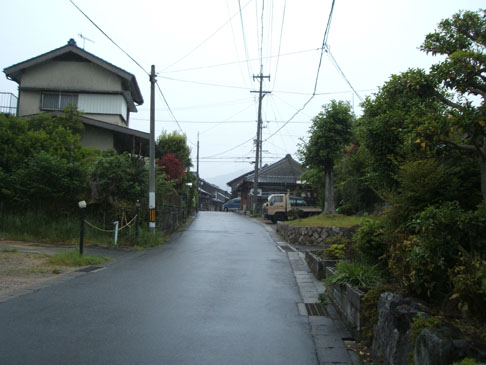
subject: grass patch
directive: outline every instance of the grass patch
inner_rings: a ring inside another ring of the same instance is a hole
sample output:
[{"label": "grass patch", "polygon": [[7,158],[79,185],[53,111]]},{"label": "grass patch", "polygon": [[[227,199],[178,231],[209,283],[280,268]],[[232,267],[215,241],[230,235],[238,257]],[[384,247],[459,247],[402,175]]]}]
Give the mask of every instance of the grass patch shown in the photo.
[{"label": "grass patch", "polygon": [[356,262],[351,262],[341,261],[336,264],[336,272],[324,281],[326,285],[336,285],[349,284],[361,288],[369,288],[382,283],[382,274],[378,267]]},{"label": "grass patch", "polygon": [[13,248],[2,248],[0,252],[9,253],[16,253],[18,252],[17,249]]},{"label": "grass patch", "polygon": [[[80,217],[77,215],[58,216],[54,218],[47,214],[41,211],[30,211],[22,214],[18,213],[0,214],[0,234],[2,238],[10,240],[47,243],[57,243],[78,244],[80,236]],[[167,243],[167,234],[157,231],[156,235],[152,235],[147,227],[139,227],[139,238],[135,237],[136,231],[134,225],[119,232],[118,237],[118,246],[131,246],[152,247]],[[86,224],[85,229],[84,244],[91,246],[111,246],[113,243],[113,232],[101,232],[92,228]],[[88,221],[101,228],[112,229],[111,225],[105,226],[94,218],[87,217]],[[180,229],[185,228],[182,225]]]},{"label": "grass patch", "polygon": [[159,246],[167,243],[169,238],[169,234],[156,230],[155,232],[151,232],[149,228],[141,228],[139,231],[139,235],[134,248],[139,249]]},{"label": "grass patch", "polygon": [[340,227],[349,227],[362,224],[363,217],[355,216],[349,216],[338,214],[320,214],[322,215],[317,215],[306,218],[285,222],[284,224],[295,226],[314,227],[325,227],[329,226]]},{"label": "grass patch", "polygon": [[77,251],[69,251],[67,252],[57,253],[48,258],[48,264],[52,265],[71,266],[78,266],[99,265],[111,260],[111,258],[94,256],[82,255]]}]

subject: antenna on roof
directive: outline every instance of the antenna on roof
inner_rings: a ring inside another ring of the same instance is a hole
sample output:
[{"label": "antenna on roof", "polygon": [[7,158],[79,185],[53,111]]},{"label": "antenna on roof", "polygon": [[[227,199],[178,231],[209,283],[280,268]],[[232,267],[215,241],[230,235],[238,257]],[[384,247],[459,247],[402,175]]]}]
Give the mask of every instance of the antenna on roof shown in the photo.
[{"label": "antenna on roof", "polygon": [[78,35],[83,41],[83,49],[85,49],[85,42],[86,40],[90,42],[94,43],[94,41],[84,36],[80,33]]}]

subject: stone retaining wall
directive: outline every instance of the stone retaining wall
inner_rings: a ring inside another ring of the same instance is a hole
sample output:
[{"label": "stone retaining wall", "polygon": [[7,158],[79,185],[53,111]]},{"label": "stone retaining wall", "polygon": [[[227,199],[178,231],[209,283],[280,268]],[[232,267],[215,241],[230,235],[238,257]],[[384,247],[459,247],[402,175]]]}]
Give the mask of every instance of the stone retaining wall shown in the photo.
[{"label": "stone retaining wall", "polygon": [[276,230],[279,235],[289,243],[293,244],[315,246],[324,246],[327,239],[334,236],[342,236],[351,238],[358,228],[360,226],[344,227],[302,227],[283,224],[280,221],[277,225]]},{"label": "stone retaining wall", "polygon": [[[360,316],[361,310],[361,301],[365,293],[354,287],[347,284],[337,285],[327,286],[326,291],[330,298],[334,306],[338,311],[345,322],[347,327],[355,337],[359,338],[358,334],[361,329],[361,320]],[[326,279],[327,278],[336,272],[333,268],[328,266],[325,270]]]},{"label": "stone retaining wall", "polygon": [[305,259],[311,271],[317,279],[325,279],[325,273],[326,267],[334,267],[338,261],[338,260],[323,259],[313,254],[319,251],[305,251]]}]

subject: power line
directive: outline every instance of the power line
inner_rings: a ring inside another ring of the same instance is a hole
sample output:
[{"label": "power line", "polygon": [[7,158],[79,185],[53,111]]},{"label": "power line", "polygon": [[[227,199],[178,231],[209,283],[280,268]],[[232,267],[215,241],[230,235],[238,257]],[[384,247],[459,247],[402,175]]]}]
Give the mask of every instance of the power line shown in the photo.
[{"label": "power line", "polygon": [[[156,85],[159,92],[163,99],[163,100],[167,107],[167,109],[171,115],[173,119],[176,123],[179,129],[184,136],[185,134],[179,122],[173,112],[159,85],[157,81],[156,84]],[[194,146],[194,143],[186,136],[186,138],[188,142]]]},{"label": "power line", "polygon": [[[217,103],[204,104],[198,105],[186,106],[188,107],[173,108],[173,110],[194,110],[211,108],[220,107],[224,107],[231,106],[248,102],[248,98],[240,98],[238,99],[230,100]],[[139,107],[138,110],[141,111],[145,111],[146,109],[142,107]],[[167,109],[163,108],[158,108],[155,110],[161,110],[165,111]]]},{"label": "power line", "polygon": [[328,18],[328,22],[324,33],[323,42],[321,50],[320,59],[316,75],[315,83],[313,93],[309,99],[304,103],[302,107],[295,112],[287,122],[283,124],[280,128],[264,140],[264,142],[271,138],[286,126],[289,122],[295,118],[295,116],[305,109],[305,107],[309,104],[316,94],[316,92],[318,81],[322,60],[324,50],[327,44],[327,40],[330,29],[330,26],[335,3],[335,0],[333,0],[331,7],[330,13]]},{"label": "power line", "polygon": [[173,78],[162,76],[158,76],[161,78],[168,80],[182,82],[195,84],[200,85],[218,87],[227,88],[240,89],[245,90],[249,90],[249,88],[247,87],[238,86],[230,85],[226,85],[211,83],[202,82],[186,80]]},{"label": "power line", "polygon": [[[243,63],[251,61],[258,61],[260,58],[254,58],[250,59],[248,58],[245,60],[239,61],[235,61],[217,64],[201,66],[175,70],[169,71],[164,71],[161,73],[175,73],[182,72],[199,70],[203,69],[220,67],[225,66]],[[312,49],[290,52],[284,54],[276,55],[272,55],[264,58],[264,60],[274,58],[288,56],[305,53],[318,51],[322,48],[312,48]]]},{"label": "power line", "polygon": [[[179,120],[179,124],[226,124],[244,124],[255,123],[255,120],[241,120],[233,121],[228,119],[228,120],[220,121],[189,121]],[[291,124],[306,124],[311,123],[311,119],[307,121],[294,121],[288,122]],[[265,120],[265,122],[270,123],[283,123],[286,121],[278,120]],[[172,122],[176,122],[173,120],[164,120],[160,119],[154,121],[161,123]],[[146,121],[146,118],[132,118],[131,116],[130,120],[139,121]],[[238,114],[248,109],[251,105],[236,113],[234,114]]]},{"label": "power line", "polygon": [[251,139],[246,140],[238,145],[231,148],[222,152],[218,153],[208,157],[206,158],[210,158],[214,157],[219,156],[228,152],[232,151],[241,146],[245,144],[254,139],[254,137],[249,138]]},{"label": "power line", "polygon": [[[107,38],[119,49],[125,54],[140,68],[150,77],[152,77],[150,73],[149,73],[130,55],[124,50],[110,37],[92,20],[71,0],[70,1],[88,20]],[[161,89],[159,84],[156,81],[157,88],[163,99],[167,107],[167,109],[177,124],[182,134],[185,134],[181,127],[170,106]],[[187,139],[190,143],[194,145],[189,139]]]},{"label": "power line", "polygon": [[222,121],[216,123],[211,127],[200,133],[203,134],[204,134],[208,132],[218,126],[224,123],[232,124],[231,119],[237,115],[250,108],[253,105],[247,105],[246,107],[239,111],[233,114],[229,117]]},{"label": "power line", "polygon": [[[200,43],[190,51],[188,52],[183,56],[165,68],[164,70],[166,70],[174,65],[178,63],[187,57],[199,48],[228,24],[231,20],[233,18],[237,15],[238,15],[238,11],[237,13],[233,14],[229,19],[218,28],[209,36]],[[250,0],[242,7],[244,8],[251,2],[254,0]]]},{"label": "power line", "polygon": [[78,11],[82,13],[96,28],[108,39],[120,50],[127,56],[140,68],[150,77],[150,73],[143,68],[135,59],[122,48],[109,36],[85,13],[75,4],[73,0],[69,1],[76,7]]},{"label": "power line", "polygon": [[248,50],[244,26],[243,19],[242,9],[240,0],[238,0],[239,12],[240,16],[240,20],[242,31],[243,40],[244,44],[244,48],[245,52],[247,69],[250,82],[251,82],[251,75],[252,73],[250,69],[249,58]]},{"label": "power line", "polygon": [[326,45],[326,51],[333,64],[337,69],[349,86],[361,102],[363,102],[363,99],[354,88],[350,82],[345,75],[330,51],[330,50]]},{"label": "power line", "polygon": [[284,25],[286,9],[286,6],[287,0],[285,0],[284,3],[283,7],[283,11],[281,27],[279,41],[279,45],[278,49],[276,65],[274,74],[273,79],[273,85],[272,89],[275,87],[276,79],[278,68],[280,56],[282,41]]},{"label": "power line", "polygon": [[[237,45],[235,32],[233,27],[233,23],[231,21],[230,23],[233,39],[233,43],[236,55],[238,59],[240,58]],[[239,63],[239,68],[241,73],[242,79],[243,81],[245,78],[245,77],[243,69],[241,65],[241,63]],[[226,2],[228,13],[229,15],[230,13],[229,0],[226,1]],[[249,77],[248,81],[251,88],[251,84],[250,75],[249,73]]]},{"label": "power line", "polygon": [[261,32],[260,51],[260,72],[262,75],[263,71],[263,50],[264,30],[264,8],[265,0],[262,0],[262,4],[261,21]]}]

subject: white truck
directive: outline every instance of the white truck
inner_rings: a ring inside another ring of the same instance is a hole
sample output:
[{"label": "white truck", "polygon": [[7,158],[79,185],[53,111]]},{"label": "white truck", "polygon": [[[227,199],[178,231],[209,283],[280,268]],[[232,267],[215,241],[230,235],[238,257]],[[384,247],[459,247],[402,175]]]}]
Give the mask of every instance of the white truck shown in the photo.
[{"label": "white truck", "polygon": [[263,208],[264,218],[272,220],[275,224],[278,221],[284,221],[290,218],[303,217],[320,214],[323,210],[319,207],[315,206],[309,206],[303,198],[290,196],[289,194],[273,194],[268,197],[268,201],[265,203]]}]

